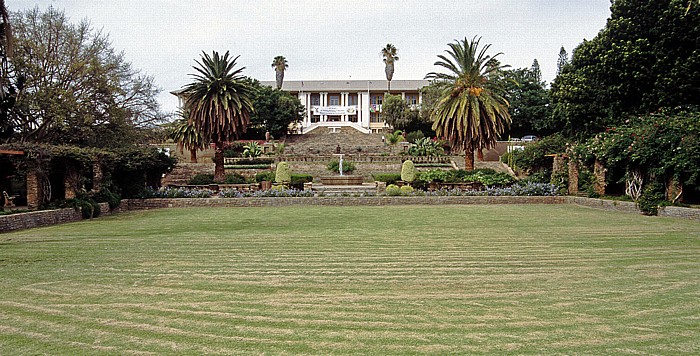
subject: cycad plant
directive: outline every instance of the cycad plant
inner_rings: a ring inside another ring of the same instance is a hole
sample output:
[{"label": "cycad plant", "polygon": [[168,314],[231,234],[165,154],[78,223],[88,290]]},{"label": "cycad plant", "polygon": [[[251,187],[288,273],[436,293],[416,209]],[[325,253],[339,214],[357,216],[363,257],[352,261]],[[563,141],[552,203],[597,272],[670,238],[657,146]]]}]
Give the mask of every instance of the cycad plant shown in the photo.
[{"label": "cycad plant", "polygon": [[215,181],[221,181],[225,179],[223,149],[225,142],[237,139],[247,128],[251,114],[254,110],[251,100],[253,90],[241,74],[245,67],[235,68],[238,57],[230,58],[227,51],[222,57],[215,50],[211,56],[203,52],[201,61],[195,61],[199,66],[192,67],[198,72],[192,75],[196,81],[184,87],[184,94],[186,98],[185,107],[190,110],[189,120],[207,141],[211,141],[215,143],[216,150],[214,159],[215,165]]},{"label": "cycad plant", "polygon": [[207,146],[207,142],[203,136],[192,123],[188,122],[189,112],[188,110],[182,110],[178,113],[181,118],[173,123],[169,131],[168,137],[172,139],[176,143],[181,154],[185,148],[190,151],[190,163],[197,163],[197,150],[204,150]]},{"label": "cycad plant", "polygon": [[449,44],[450,49],[446,50],[447,55],[439,55],[436,65],[446,69],[447,73],[430,72],[425,78],[434,80],[440,93],[440,97],[431,116],[434,120],[433,128],[439,137],[444,137],[453,148],[465,150],[465,169],[474,170],[474,150],[493,147],[500,136],[510,124],[511,120],[508,110],[509,103],[503,96],[503,90],[494,79],[499,71],[509,66],[502,66],[495,58],[502,53],[491,56],[486,54],[491,45],[479,46],[480,39],[475,38],[470,41],[466,39]]}]

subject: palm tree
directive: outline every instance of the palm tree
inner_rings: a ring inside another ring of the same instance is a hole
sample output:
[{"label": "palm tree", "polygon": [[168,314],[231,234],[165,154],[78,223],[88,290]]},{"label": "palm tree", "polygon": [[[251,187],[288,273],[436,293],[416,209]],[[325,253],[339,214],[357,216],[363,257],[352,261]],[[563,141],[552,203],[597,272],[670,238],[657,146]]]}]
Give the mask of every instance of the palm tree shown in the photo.
[{"label": "palm tree", "polygon": [[394,63],[399,60],[396,47],[392,44],[387,44],[386,47],[381,50],[381,55],[383,56],[383,60],[385,64],[385,72],[388,83],[388,92],[390,92],[390,83],[393,77],[394,71]]},{"label": "palm tree", "polygon": [[176,142],[181,153],[185,149],[190,150],[190,163],[197,163],[197,150],[204,150],[207,146],[207,142],[202,134],[195,127],[193,123],[188,122],[189,112],[188,110],[182,110],[178,113],[182,118],[174,122],[167,137],[172,139]]},{"label": "palm tree", "polygon": [[449,74],[430,72],[425,78],[434,80],[440,92],[440,97],[432,114],[434,121],[433,128],[438,136],[446,138],[449,144],[456,149],[463,148],[465,153],[465,169],[474,170],[474,150],[493,147],[500,135],[510,125],[511,119],[508,112],[509,102],[502,96],[503,90],[495,80],[497,72],[509,66],[500,65],[495,59],[501,52],[492,57],[486,54],[491,45],[486,45],[479,49],[480,38],[474,37],[470,42],[466,39],[449,44],[450,49],[445,51],[450,56],[440,55],[434,65],[446,68]]},{"label": "palm tree", "polygon": [[253,90],[241,74],[245,67],[235,69],[237,57],[230,59],[228,50],[223,57],[218,52],[214,51],[212,57],[203,52],[201,61],[194,61],[199,65],[192,67],[199,73],[191,74],[196,80],[184,87],[185,108],[190,110],[189,120],[207,141],[215,142],[215,172],[214,177],[216,181],[223,181],[225,175],[224,168],[223,146],[224,142],[234,140],[247,129],[251,114],[254,110],[251,100]]},{"label": "palm tree", "polygon": [[273,59],[272,66],[276,72],[276,83],[277,89],[281,89],[282,87],[284,76],[284,72],[288,67],[287,59],[283,56],[277,56]]},{"label": "palm tree", "polygon": [[0,98],[4,98],[6,93],[5,91],[9,85],[9,76],[8,59],[12,56],[13,46],[13,38],[12,31],[9,19],[9,13],[5,5],[5,0],[0,0],[0,20],[2,21],[0,24],[0,80]]}]

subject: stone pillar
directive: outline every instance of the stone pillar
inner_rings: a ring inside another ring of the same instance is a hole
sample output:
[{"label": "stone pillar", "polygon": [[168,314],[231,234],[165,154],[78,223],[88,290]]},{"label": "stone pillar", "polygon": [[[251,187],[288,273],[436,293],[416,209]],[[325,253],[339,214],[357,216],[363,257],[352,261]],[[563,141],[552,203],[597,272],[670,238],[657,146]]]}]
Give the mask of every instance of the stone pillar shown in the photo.
[{"label": "stone pillar", "polygon": [[95,159],[97,160],[93,162],[93,186],[92,190],[95,192],[99,192],[101,189],[103,184],[104,176],[104,175],[101,162],[99,159]]},{"label": "stone pillar", "polygon": [[683,202],[683,188],[682,183],[672,177],[672,176],[667,179],[666,184],[666,200],[672,203],[674,203],[678,201]]},{"label": "stone pillar", "polygon": [[76,197],[79,189],[80,181],[80,176],[79,172],[77,168],[74,164],[69,163],[65,165],[64,183],[65,193],[65,199],[72,199]]},{"label": "stone pillar", "polygon": [[27,194],[27,205],[29,210],[34,210],[38,209],[41,204],[43,200],[43,194],[40,176],[36,168],[29,168],[27,172],[26,178]]},{"label": "stone pillar", "polygon": [[578,182],[579,178],[578,165],[574,159],[570,159],[568,165],[568,175],[569,179],[568,192],[569,195],[574,195],[578,194]]},{"label": "stone pillar", "polygon": [[595,192],[601,196],[605,194],[606,184],[605,179],[606,181],[606,172],[607,170],[602,163],[596,158],[594,165],[594,174],[595,178],[594,187]]}]

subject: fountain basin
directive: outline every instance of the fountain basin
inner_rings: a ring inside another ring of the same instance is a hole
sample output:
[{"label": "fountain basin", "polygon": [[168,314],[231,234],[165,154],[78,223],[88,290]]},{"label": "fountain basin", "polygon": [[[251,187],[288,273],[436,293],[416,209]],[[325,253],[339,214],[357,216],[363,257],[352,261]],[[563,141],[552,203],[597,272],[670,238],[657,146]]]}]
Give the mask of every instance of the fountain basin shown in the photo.
[{"label": "fountain basin", "polygon": [[362,185],[363,181],[363,176],[343,175],[345,176],[332,176],[320,177],[321,183],[324,185]]}]

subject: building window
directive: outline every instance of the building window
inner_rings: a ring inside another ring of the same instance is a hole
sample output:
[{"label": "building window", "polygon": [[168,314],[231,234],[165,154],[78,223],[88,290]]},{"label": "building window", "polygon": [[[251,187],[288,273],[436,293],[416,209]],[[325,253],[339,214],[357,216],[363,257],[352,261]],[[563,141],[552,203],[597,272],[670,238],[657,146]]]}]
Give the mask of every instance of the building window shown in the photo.
[{"label": "building window", "polygon": [[418,95],[416,94],[406,94],[405,96],[405,100],[408,105],[417,105],[418,103]]},{"label": "building window", "polygon": [[382,105],[383,99],[383,95],[381,94],[372,94],[370,100],[370,104],[377,105]]},{"label": "building window", "polygon": [[340,104],[340,96],[336,94],[333,94],[329,95],[329,105],[332,106],[339,106]]},{"label": "building window", "polygon": [[311,96],[311,105],[320,105],[320,95],[317,93],[312,93]]},{"label": "building window", "polygon": [[354,123],[358,122],[358,118],[357,115],[352,115],[348,117],[348,119],[350,122],[354,122]]},{"label": "building window", "polygon": [[381,118],[381,114],[378,112],[371,112],[370,115],[370,122],[373,123],[382,123],[383,121]]},{"label": "building window", "polygon": [[358,98],[357,94],[350,94],[348,97],[348,105],[352,106],[354,105],[358,105]]},{"label": "building window", "polygon": [[330,115],[327,117],[327,121],[332,122],[337,122],[341,121],[341,117],[338,115]]},{"label": "building window", "polygon": [[320,115],[312,115],[311,118],[311,123],[316,123],[320,122]]}]

